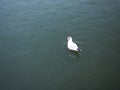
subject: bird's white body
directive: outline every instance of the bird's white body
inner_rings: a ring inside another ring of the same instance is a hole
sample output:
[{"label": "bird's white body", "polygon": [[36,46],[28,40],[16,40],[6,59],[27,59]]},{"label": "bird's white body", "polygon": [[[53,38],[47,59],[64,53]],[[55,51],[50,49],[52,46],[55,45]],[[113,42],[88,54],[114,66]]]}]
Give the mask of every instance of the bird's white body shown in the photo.
[{"label": "bird's white body", "polygon": [[70,37],[67,37],[68,43],[67,41],[67,46],[69,50],[75,51],[79,51],[79,49],[77,45],[77,44],[72,41],[72,37],[68,36]]}]

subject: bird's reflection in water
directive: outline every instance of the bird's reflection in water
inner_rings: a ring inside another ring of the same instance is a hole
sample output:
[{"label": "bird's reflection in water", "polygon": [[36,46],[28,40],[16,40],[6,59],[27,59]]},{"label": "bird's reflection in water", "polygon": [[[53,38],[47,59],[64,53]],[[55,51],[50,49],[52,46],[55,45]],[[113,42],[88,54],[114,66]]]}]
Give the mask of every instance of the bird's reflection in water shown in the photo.
[{"label": "bird's reflection in water", "polygon": [[68,55],[73,58],[78,58],[79,60],[80,57],[79,52],[68,50]]}]

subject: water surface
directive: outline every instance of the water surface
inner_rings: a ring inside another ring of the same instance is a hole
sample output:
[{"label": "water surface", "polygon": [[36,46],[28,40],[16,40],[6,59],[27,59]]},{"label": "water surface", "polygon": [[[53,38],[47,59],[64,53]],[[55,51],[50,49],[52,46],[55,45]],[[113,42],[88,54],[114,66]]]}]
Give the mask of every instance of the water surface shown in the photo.
[{"label": "water surface", "polygon": [[[120,45],[119,41],[120,35],[120,1],[118,0],[1,0],[0,3],[0,90],[75,90],[86,89],[90,90],[93,89],[119,89],[120,75],[120,58],[119,53]],[[76,54],[67,50],[66,45],[66,38],[69,34],[72,36],[74,41],[78,41],[83,43],[77,45],[82,49],[82,51]]]}]

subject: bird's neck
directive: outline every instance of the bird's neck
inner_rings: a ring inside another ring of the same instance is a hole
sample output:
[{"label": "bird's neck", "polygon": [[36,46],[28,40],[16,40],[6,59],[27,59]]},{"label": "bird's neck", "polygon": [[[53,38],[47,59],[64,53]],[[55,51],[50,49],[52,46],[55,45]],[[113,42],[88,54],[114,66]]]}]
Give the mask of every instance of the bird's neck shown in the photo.
[{"label": "bird's neck", "polygon": [[73,42],[71,38],[69,41],[69,42]]}]

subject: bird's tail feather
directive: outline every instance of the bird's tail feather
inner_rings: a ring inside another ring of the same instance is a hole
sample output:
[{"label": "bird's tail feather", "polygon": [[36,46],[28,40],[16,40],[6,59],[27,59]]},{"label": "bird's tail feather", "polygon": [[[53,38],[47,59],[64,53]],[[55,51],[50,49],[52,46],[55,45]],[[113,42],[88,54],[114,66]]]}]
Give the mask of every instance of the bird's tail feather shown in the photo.
[{"label": "bird's tail feather", "polygon": [[78,49],[76,50],[81,51],[83,50],[78,48]]}]

